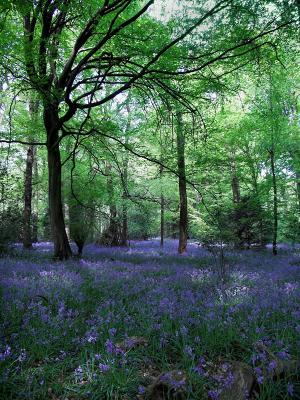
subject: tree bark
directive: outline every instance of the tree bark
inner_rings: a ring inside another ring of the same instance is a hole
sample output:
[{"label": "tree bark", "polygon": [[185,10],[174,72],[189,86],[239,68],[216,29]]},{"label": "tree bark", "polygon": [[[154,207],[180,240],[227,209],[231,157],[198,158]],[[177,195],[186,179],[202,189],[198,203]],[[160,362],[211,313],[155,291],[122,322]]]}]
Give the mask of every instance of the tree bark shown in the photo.
[{"label": "tree bark", "polygon": [[[127,246],[128,244],[128,213],[126,199],[127,201],[127,197],[128,175],[128,158],[127,154],[124,155],[123,168],[123,194],[122,215],[122,219],[121,240],[121,246]],[[126,144],[128,144],[128,140],[126,137]]]},{"label": "tree bark", "polygon": [[109,213],[109,224],[107,228],[103,232],[99,243],[103,244],[107,246],[119,246],[121,242],[120,237],[121,236],[120,231],[117,215],[117,207],[115,203],[114,195],[113,180],[111,172],[111,163],[107,162],[105,171],[107,176],[107,191],[108,195]]},{"label": "tree bark", "polygon": [[241,198],[240,193],[240,189],[239,180],[237,175],[236,168],[235,160],[233,158],[231,165],[231,183],[233,198],[233,202],[236,204],[240,203]]},{"label": "tree bark", "polygon": [[[35,162],[35,155],[36,151],[34,146],[30,145],[27,150],[26,165],[25,171],[24,188],[24,199],[23,222],[23,249],[32,249],[33,236],[32,221],[33,223],[32,212],[32,193],[33,169]],[[34,127],[36,120],[38,109],[38,102],[34,100],[29,100],[29,110],[32,126]]]},{"label": "tree bark", "polygon": [[120,244],[118,232],[117,210],[117,209],[113,196],[113,186],[112,177],[110,176],[109,175],[107,185],[108,183],[108,189],[110,201],[109,208],[110,215],[108,232],[109,232],[111,239],[110,245],[113,246],[117,246]]},{"label": "tree bark", "polygon": [[296,186],[297,194],[298,202],[299,214],[300,212],[300,173],[298,172],[296,172]]},{"label": "tree bark", "polygon": [[37,212],[33,212],[32,215],[32,241],[33,243],[37,243],[38,241],[38,214]]},{"label": "tree bark", "polygon": [[[161,183],[160,207],[160,246],[163,247],[164,243],[164,234],[165,230],[164,221],[165,203],[164,195],[162,185]],[[162,179],[163,171],[163,167],[161,164],[160,169],[160,179]]]},{"label": "tree bark", "polygon": [[32,217],[31,213],[32,207],[32,182],[33,160],[34,150],[32,145],[30,145],[27,150],[26,165],[25,175],[24,190],[24,200],[23,223],[23,249],[32,249],[32,231],[31,227]]},{"label": "tree bark", "polygon": [[47,143],[49,191],[49,206],[51,230],[54,246],[54,257],[61,260],[68,259],[72,254],[65,228],[62,203],[61,183],[61,168],[62,170],[59,145],[58,141],[59,137],[58,111],[58,107],[52,104],[44,106],[44,123],[47,133]]},{"label": "tree bark", "polygon": [[32,242],[37,244],[38,240],[38,222],[39,218],[38,211],[39,200],[38,179],[38,174],[37,153],[37,148],[33,146],[33,184],[35,185],[34,196],[33,207],[34,211],[32,213]]},{"label": "tree bark", "polygon": [[275,169],[275,157],[274,150],[273,147],[270,151],[270,159],[272,176],[273,196],[273,236],[272,249],[273,255],[277,255],[277,242],[278,222],[278,204],[277,189],[277,185]]},{"label": "tree bark", "polygon": [[176,132],[177,142],[177,160],[179,183],[180,211],[179,226],[179,236],[178,253],[181,254],[187,251],[187,239],[188,221],[187,198],[186,183],[185,160],[185,138],[183,128],[182,113],[179,111],[176,112],[177,126]]},{"label": "tree bark", "polygon": [[[127,201],[128,181],[128,166],[129,160],[127,152],[124,154],[123,163],[123,195],[122,216],[121,243],[122,246],[128,246],[128,213],[127,204],[126,199]],[[130,101],[130,97],[128,97],[126,104],[127,118],[127,122],[125,130],[125,142],[126,146],[129,144],[128,133],[131,127],[131,116]]]}]

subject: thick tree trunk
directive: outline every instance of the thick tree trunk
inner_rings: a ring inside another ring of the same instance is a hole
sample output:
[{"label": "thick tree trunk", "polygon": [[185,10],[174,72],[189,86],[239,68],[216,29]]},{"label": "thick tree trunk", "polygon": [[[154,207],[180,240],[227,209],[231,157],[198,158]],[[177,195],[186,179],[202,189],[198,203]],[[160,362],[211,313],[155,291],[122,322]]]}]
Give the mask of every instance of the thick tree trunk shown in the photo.
[{"label": "thick tree trunk", "polygon": [[61,162],[59,145],[58,141],[59,137],[58,126],[58,108],[54,105],[46,105],[44,111],[44,122],[47,133],[48,166],[49,204],[51,231],[54,244],[54,257],[61,260],[68,259],[72,254],[65,228],[62,203],[61,182]]},{"label": "thick tree trunk", "polygon": [[23,223],[23,247],[26,249],[32,249],[32,231],[31,227],[32,217],[31,213],[32,207],[32,178],[33,164],[34,150],[32,145],[30,145],[27,151],[26,166],[25,174],[24,191],[24,200]]},{"label": "thick tree trunk", "polygon": [[179,239],[178,250],[179,254],[186,252],[187,248],[187,239],[188,221],[187,198],[186,184],[185,161],[185,138],[183,128],[182,113],[179,111],[176,112],[177,123],[177,127],[176,131],[177,135],[177,162],[178,168],[179,186],[180,208],[179,231]]},{"label": "thick tree trunk", "polygon": [[273,196],[273,236],[272,249],[273,255],[277,255],[277,242],[278,222],[278,204],[277,189],[277,185],[275,169],[275,159],[274,150],[273,147],[270,151],[270,159],[272,176]]}]

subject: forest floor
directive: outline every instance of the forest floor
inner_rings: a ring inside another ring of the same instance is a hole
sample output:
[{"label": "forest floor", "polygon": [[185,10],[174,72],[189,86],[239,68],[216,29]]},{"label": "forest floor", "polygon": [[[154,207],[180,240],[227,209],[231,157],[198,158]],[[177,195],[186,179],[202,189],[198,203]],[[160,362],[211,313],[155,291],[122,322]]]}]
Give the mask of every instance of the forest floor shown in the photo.
[{"label": "forest floor", "polygon": [[25,252],[17,247],[14,254],[0,259],[1,300],[0,333],[0,399],[65,399],[162,399],[165,392],[178,399],[225,399],[239,400],[239,395],[229,391],[235,380],[234,370],[237,366],[252,370],[256,395],[251,397],[266,400],[300,398],[300,386],[297,368],[300,357],[300,249],[283,246],[275,258],[270,250],[230,252],[226,254],[227,279],[222,282],[219,277],[218,262],[209,252],[194,244],[190,244],[188,254],[181,256],[176,254],[176,242],[169,240],[161,250],[158,240],[144,242],[132,242],[130,248],[107,248],[90,245],[86,247],[82,257],[64,262],[54,262],[51,258],[51,245],[46,243],[36,244],[34,250]]}]

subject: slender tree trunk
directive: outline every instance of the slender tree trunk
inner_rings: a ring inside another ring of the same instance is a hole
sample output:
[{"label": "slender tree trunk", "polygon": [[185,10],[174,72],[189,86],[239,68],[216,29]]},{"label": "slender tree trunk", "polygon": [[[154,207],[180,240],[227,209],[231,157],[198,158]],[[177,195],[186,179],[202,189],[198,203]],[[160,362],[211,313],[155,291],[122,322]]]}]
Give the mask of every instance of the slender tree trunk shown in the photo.
[{"label": "slender tree trunk", "polygon": [[106,172],[108,176],[107,181],[107,190],[109,198],[109,213],[110,215],[109,220],[109,224],[107,232],[109,244],[111,246],[118,246],[120,243],[119,237],[119,233],[117,217],[117,208],[115,203],[114,194],[113,181],[111,173],[110,173],[112,168],[111,167],[110,163],[107,163]]},{"label": "slender tree trunk", "polygon": [[236,212],[235,214],[234,223],[234,231],[235,235],[234,246],[239,249],[244,247],[245,241],[243,237],[243,230],[244,232],[243,224],[241,224],[241,218],[240,214],[237,210],[241,201],[240,188],[239,179],[237,175],[235,159],[235,157],[234,153],[232,154],[231,167],[230,165],[231,171],[231,181],[232,197]]},{"label": "slender tree trunk", "polygon": [[[121,245],[123,246],[127,246],[128,244],[128,219],[127,198],[128,175],[128,158],[127,154],[125,154],[123,164],[123,194],[122,215],[122,220],[121,241]],[[126,137],[126,144],[128,144],[128,140]]]},{"label": "slender tree trunk", "polygon": [[92,202],[89,215],[90,215],[90,219],[92,222],[89,229],[89,234],[88,238],[89,242],[93,242],[95,238],[96,216],[96,207],[94,202]]},{"label": "slender tree trunk", "polygon": [[32,242],[37,244],[38,240],[38,206],[39,200],[38,179],[38,174],[37,153],[37,147],[33,147],[33,183],[35,184],[34,199],[33,204],[32,221]]},{"label": "slender tree trunk", "polygon": [[240,203],[241,198],[240,193],[240,189],[239,180],[237,175],[236,168],[235,160],[233,160],[231,167],[231,183],[233,198],[233,202],[236,204]]},{"label": "slender tree trunk", "polygon": [[179,227],[179,239],[178,250],[179,254],[186,252],[187,248],[187,239],[188,221],[187,198],[186,183],[185,160],[185,138],[183,128],[182,113],[179,111],[176,112],[177,126],[176,132],[177,140],[177,161],[179,181],[180,212]]},{"label": "slender tree trunk", "polygon": [[62,170],[59,145],[58,141],[59,137],[58,112],[57,106],[53,105],[46,105],[44,109],[44,123],[47,133],[48,166],[49,204],[51,231],[54,244],[54,257],[61,260],[68,259],[72,254],[65,228],[62,203],[61,178],[61,168]]},{"label": "slender tree trunk", "polygon": [[108,231],[109,237],[109,245],[112,246],[117,246],[120,244],[118,232],[117,210],[117,209],[116,205],[113,203],[109,205],[109,211],[110,215]]},{"label": "slender tree trunk", "polygon": [[[128,182],[128,165],[129,161],[127,151],[127,149],[123,161],[123,196],[122,215],[122,219],[121,242],[121,246],[128,246],[128,212],[126,198],[127,200]],[[129,96],[126,103],[127,117],[127,122],[125,132],[125,143],[127,146],[129,142],[128,137],[128,133],[131,127],[131,119],[130,100]]]},{"label": "slender tree trunk", "polygon": [[270,151],[270,159],[272,176],[273,196],[273,238],[272,247],[273,255],[277,255],[277,242],[278,222],[278,206],[277,187],[277,183],[275,169],[275,158],[274,149],[273,147]]},{"label": "slender tree trunk", "polygon": [[63,209],[65,221],[66,233],[69,240],[71,239],[70,232],[70,222],[71,224],[70,217],[70,208],[69,204],[65,202],[64,205],[64,209]]},{"label": "slender tree trunk", "polygon": [[[33,145],[30,145],[27,150],[26,164],[24,186],[24,199],[23,222],[23,247],[26,249],[31,249],[33,240],[32,223],[32,193],[33,169],[35,162],[35,149]],[[29,110],[31,122],[33,129],[35,124],[38,110],[38,102],[30,99],[29,104]],[[29,136],[29,140],[31,139]]]},{"label": "slender tree trunk", "polygon": [[[163,247],[164,243],[164,236],[165,226],[164,221],[165,205],[164,192],[163,194],[162,182],[161,184],[160,205],[160,246]],[[163,171],[163,167],[161,164],[160,169],[160,179],[162,179]]]},{"label": "slender tree trunk", "polygon": [[32,233],[31,224],[32,218],[31,214],[32,206],[32,182],[33,160],[34,150],[32,145],[30,145],[27,150],[26,167],[25,173],[24,192],[24,200],[23,223],[23,247],[26,249],[32,249]]},{"label": "slender tree trunk", "polygon": [[[5,103],[1,101],[1,98],[0,100],[0,125],[2,124],[3,116],[4,116],[4,112],[5,110],[3,108],[4,104]],[[4,92],[3,91],[3,82],[0,82],[0,93]],[[3,99],[4,101],[4,96]]]},{"label": "slender tree trunk", "polygon": [[127,210],[127,206],[128,205],[124,204],[122,206],[122,231],[121,246],[128,246],[128,219]]},{"label": "slender tree trunk", "polygon": [[37,212],[33,212],[32,215],[32,241],[33,243],[37,243],[38,241],[38,214]]},{"label": "slender tree trunk", "polygon": [[300,212],[300,173],[298,172],[296,172],[296,184],[297,196],[298,200],[299,214]]}]

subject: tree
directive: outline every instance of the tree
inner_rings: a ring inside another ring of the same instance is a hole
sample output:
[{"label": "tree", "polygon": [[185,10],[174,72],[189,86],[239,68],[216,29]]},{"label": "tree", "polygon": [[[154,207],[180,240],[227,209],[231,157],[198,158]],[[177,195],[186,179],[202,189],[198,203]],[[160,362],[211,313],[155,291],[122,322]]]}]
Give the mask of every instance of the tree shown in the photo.
[{"label": "tree", "polygon": [[182,112],[178,109],[176,112],[176,122],[177,152],[177,159],[178,173],[179,189],[180,205],[179,228],[179,239],[178,250],[179,254],[185,253],[187,248],[188,224],[187,196],[186,182],[185,159],[185,134],[183,128]]},{"label": "tree", "polygon": [[[24,202],[23,225],[23,247],[26,249],[32,249],[33,233],[33,228],[32,207],[32,190],[33,170],[35,162],[36,150],[35,146],[29,145],[27,150],[26,165],[25,173],[24,190]],[[29,103],[29,112],[31,120],[30,126],[34,129],[36,128],[38,105],[38,101],[31,100]],[[29,136],[28,140],[32,140]],[[32,133],[30,136],[33,136]]]},{"label": "tree", "polygon": [[[81,1],[59,0],[24,1],[10,1],[12,13],[17,10],[22,18],[24,27],[23,48],[23,59],[17,66],[18,75],[9,67],[10,74],[23,82],[29,88],[38,93],[43,107],[43,120],[46,137],[44,142],[35,142],[31,144],[43,144],[47,147],[49,192],[49,207],[55,257],[62,259],[67,258],[72,254],[66,233],[62,205],[61,181],[62,167],[60,148],[63,139],[68,136],[99,134],[96,120],[98,107],[114,100],[117,96],[135,86],[142,89],[158,87],[172,97],[176,97],[183,105],[190,107],[190,102],[168,85],[169,78],[181,79],[183,75],[199,73],[215,64],[217,69],[222,62],[232,70],[232,61],[258,50],[270,42],[265,37],[290,24],[291,20],[283,21],[278,18],[278,23],[272,25],[263,16],[265,3],[258,1],[253,5],[246,1],[233,2],[229,0],[221,0],[209,9],[202,5],[195,7],[199,17],[194,19],[188,18],[188,24],[182,32],[178,33],[178,23],[173,31],[160,24],[152,21],[146,13],[154,0],[142,3],[129,0],[104,0],[99,3],[91,0],[82,8]],[[191,48],[176,46],[181,42],[194,31],[197,46]],[[235,30],[232,22],[238,13],[244,13],[243,24],[240,28],[245,27],[245,34],[241,35],[241,29]],[[143,33],[148,29],[153,32],[157,31],[149,45],[144,49]],[[224,25],[221,21],[230,21],[225,27],[230,28],[230,40],[224,40]],[[256,25],[260,17],[261,21],[254,35],[250,35],[255,20]],[[9,52],[15,64],[14,52],[21,49],[18,40],[17,47]],[[200,42],[205,42],[205,54],[199,54]],[[253,17],[252,11],[259,8],[259,18]],[[196,29],[207,24],[207,33]],[[76,27],[78,34],[74,34],[71,25]],[[210,40],[217,31],[216,40]],[[156,51],[158,42],[162,43],[161,47]],[[215,26],[207,21],[216,21]],[[22,68],[25,63],[26,76]],[[163,57],[167,52],[170,58]],[[249,13],[245,5],[250,7]]]},{"label": "tree", "polygon": [[[168,50],[178,42],[183,39],[206,19],[229,4],[229,1],[221,1],[181,35],[167,44],[161,49],[148,61],[136,71],[128,73],[125,68],[120,72],[119,66],[123,64],[127,69],[131,63],[129,53],[123,57],[115,56],[109,49],[111,40],[120,32],[135,23],[146,11],[153,4],[153,0],[149,1],[141,8],[132,7],[132,2],[128,0],[103,1],[100,7],[95,8],[94,3],[90,4],[95,10],[92,17],[84,20],[77,37],[72,37],[69,28],[69,23],[74,20],[79,3],[73,6],[69,0],[62,1],[34,1],[18,4],[18,9],[23,18],[24,28],[24,59],[28,78],[33,89],[37,91],[42,98],[43,110],[43,119],[47,138],[46,143],[48,155],[49,201],[50,218],[52,233],[54,241],[54,256],[60,259],[68,258],[72,254],[66,233],[62,207],[61,188],[61,160],[59,143],[68,133],[65,124],[79,111],[87,111],[111,100],[124,91],[129,89],[136,81],[146,75],[150,67]],[[103,85],[109,84],[111,79],[119,76],[126,81],[105,96],[98,100],[96,94],[101,90]],[[61,44],[64,40],[73,42],[71,54],[66,60],[61,60]],[[96,34],[103,23],[107,31],[95,40]]]}]

